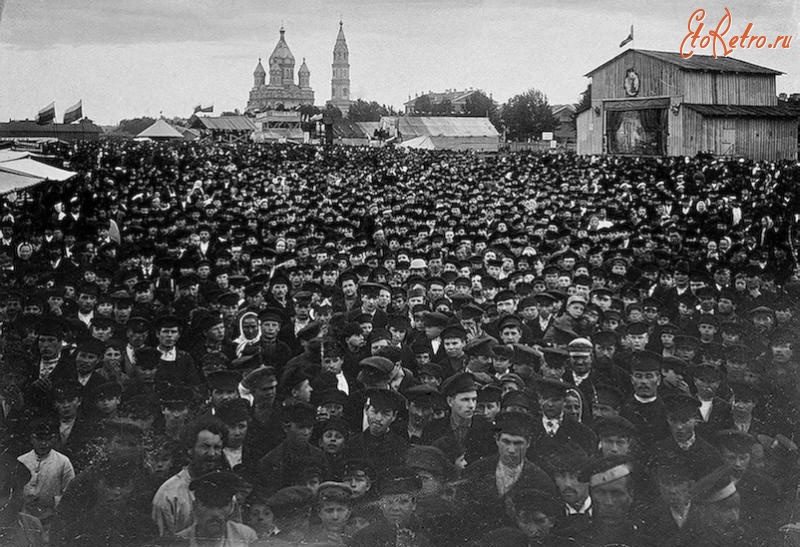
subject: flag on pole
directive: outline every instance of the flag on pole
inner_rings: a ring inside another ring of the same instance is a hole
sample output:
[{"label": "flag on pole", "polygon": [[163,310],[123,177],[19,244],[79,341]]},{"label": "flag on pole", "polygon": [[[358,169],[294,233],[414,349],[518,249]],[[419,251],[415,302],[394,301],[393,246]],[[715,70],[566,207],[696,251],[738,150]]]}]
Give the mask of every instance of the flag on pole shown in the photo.
[{"label": "flag on pole", "polygon": [[634,38],[634,32],[633,25],[631,25],[630,32],[630,34],[621,42],[619,47],[623,47],[630,42],[632,42]]},{"label": "flag on pole", "polygon": [[79,100],[76,104],[70,107],[65,111],[63,121],[64,124],[69,124],[75,121],[79,120],[83,117],[82,112],[82,100]]},{"label": "flag on pole", "polygon": [[199,112],[204,113],[209,113],[213,112],[213,105],[207,106],[205,107],[201,105],[197,105],[194,109],[195,114]]},{"label": "flag on pole", "polygon": [[56,103],[52,102],[47,106],[38,111],[37,118],[37,124],[43,124],[52,123],[56,117],[55,108],[55,104]]}]

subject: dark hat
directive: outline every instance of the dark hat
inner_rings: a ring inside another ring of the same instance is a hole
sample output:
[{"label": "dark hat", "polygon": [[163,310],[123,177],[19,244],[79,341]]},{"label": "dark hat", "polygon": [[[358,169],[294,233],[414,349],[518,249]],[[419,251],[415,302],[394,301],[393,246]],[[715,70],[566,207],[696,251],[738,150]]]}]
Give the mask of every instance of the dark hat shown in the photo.
[{"label": "dark hat", "polygon": [[346,505],[350,505],[353,494],[352,490],[348,484],[330,481],[325,481],[318,486],[317,493],[317,498],[319,502],[338,502]]},{"label": "dark hat", "polygon": [[533,422],[534,418],[528,413],[510,411],[508,412],[502,412],[495,417],[494,427],[496,432],[519,436],[528,437],[533,434]]},{"label": "dark hat", "polygon": [[272,378],[277,385],[277,378],[275,369],[271,366],[263,366],[263,365],[248,373],[241,382],[246,389],[251,390],[260,382],[267,378]]},{"label": "dark hat", "polygon": [[344,407],[348,405],[348,395],[344,392],[338,389],[332,388],[326,388],[328,389],[314,390],[312,394],[312,403],[319,407],[327,404],[338,404]]},{"label": "dark hat", "polygon": [[486,402],[495,402],[499,404],[501,401],[503,396],[502,393],[502,389],[498,386],[494,384],[490,384],[485,386],[478,391],[477,398],[477,403]]},{"label": "dark hat", "polygon": [[699,315],[696,321],[697,326],[704,325],[702,324],[713,326],[719,328],[719,320],[716,315],[710,314],[699,314]]},{"label": "dark hat", "polygon": [[462,306],[460,311],[462,319],[467,320],[475,320],[481,317],[485,314],[484,310],[478,306],[474,304],[467,304]]},{"label": "dark hat", "polygon": [[417,476],[415,471],[409,468],[404,467],[391,470],[388,476],[381,481],[379,490],[382,495],[417,493],[421,488],[421,481]]},{"label": "dark hat", "polygon": [[456,338],[466,340],[467,336],[466,330],[459,324],[455,325],[449,325],[443,329],[440,335],[441,339],[443,340],[447,338]]},{"label": "dark hat", "polygon": [[305,403],[294,403],[283,408],[282,419],[284,423],[292,423],[311,426],[314,422],[316,414],[315,408]]},{"label": "dark hat", "polygon": [[426,312],[423,316],[423,322],[426,327],[439,327],[444,328],[450,322],[450,318],[446,315],[442,313],[438,312]]},{"label": "dark hat", "polygon": [[95,400],[103,400],[121,397],[122,393],[122,386],[117,382],[106,382],[99,385],[93,390],[93,393]]},{"label": "dark hat", "polygon": [[347,421],[342,418],[336,417],[331,417],[324,421],[318,428],[319,433],[322,434],[328,431],[339,431],[345,438],[349,436],[351,429]]},{"label": "dark hat", "polygon": [[596,396],[593,404],[600,404],[609,406],[616,409],[621,409],[624,397],[622,392],[616,387],[606,384],[601,384],[596,387],[595,392]]},{"label": "dark hat", "polygon": [[282,515],[287,515],[300,513],[308,508],[315,498],[313,490],[306,486],[290,486],[281,489],[274,493],[266,500],[266,504],[271,508],[273,512]]},{"label": "dark hat", "polygon": [[731,476],[731,465],[723,465],[705,476],[696,481],[692,488],[691,493],[692,500],[700,504],[706,505],[723,501],[731,497],[737,492],[735,483]]},{"label": "dark hat", "polygon": [[404,397],[394,390],[388,389],[373,389],[366,392],[367,397],[366,402],[366,406],[371,406],[378,410],[384,410],[399,411],[405,408],[405,401]]},{"label": "dark hat", "polygon": [[467,372],[458,373],[448,378],[441,384],[440,389],[441,393],[447,397],[454,396],[461,393],[465,393],[475,391],[477,392],[477,387],[473,375]]},{"label": "dark hat", "polygon": [[[484,336],[475,338],[467,342],[464,348],[464,353],[473,356],[487,356],[491,355],[493,347],[497,346],[497,340],[489,336]],[[444,332],[442,336],[444,339]]]},{"label": "dark hat", "polygon": [[692,377],[698,379],[709,382],[712,382],[721,380],[723,376],[723,372],[720,367],[715,366],[711,364],[701,364],[691,368],[690,371]]},{"label": "dark hat", "polygon": [[501,397],[501,409],[506,410],[512,407],[518,407],[524,409],[524,412],[530,412],[534,410],[534,404],[527,392],[521,389],[519,390],[511,390]]},{"label": "dark hat", "polygon": [[217,370],[207,375],[207,380],[209,387],[212,391],[216,390],[223,391],[236,391],[242,376],[238,372],[229,370]]},{"label": "dark hat", "polygon": [[501,333],[505,328],[516,328],[522,330],[522,323],[521,319],[513,315],[509,315],[501,319],[498,325],[498,329]]},{"label": "dark hat", "polygon": [[601,486],[630,475],[632,473],[633,467],[629,458],[625,456],[609,456],[597,458],[589,462],[579,473],[579,480],[590,483],[590,487]]},{"label": "dark hat", "polygon": [[594,346],[600,345],[609,346],[616,346],[619,340],[618,335],[613,331],[608,330],[604,330],[596,333],[591,336],[592,341]]},{"label": "dark hat", "polygon": [[100,356],[104,353],[105,347],[103,343],[99,339],[92,337],[83,337],[76,343],[76,351]]},{"label": "dark hat", "polygon": [[434,387],[428,384],[421,384],[408,388],[404,393],[405,397],[409,403],[413,403],[415,406],[427,408],[433,407],[434,399],[440,397],[438,390]]},{"label": "dark hat", "polygon": [[415,445],[408,449],[406,453],[405,460],[406,464],[409,468],[427,471],[436,476],[441,477],[449,476],[451,465],[446,456],[441,450],[432,446]]},{"label": "dark hat", "polygon": [[63,380],[54,384],[52,390],[54,400],[61,401],[72,400],[81,396],[82,386],[75,380]]},{"label": "dark hat", "polygon": [[240,486],[241,479],[234,473],[226,471],[215,471],[192,480],[189,486],[189,490],[193,492],[197,501],[203,505],[213,507],[223,507],[233,503],[233,498]]},{"label": "dark hat", "polygon": [[187,386],[177,385],[169,385],[162,389],[159,396],[160,404],[164,406],[178,406],[185,407],[193,400],[193,393],[191,388]]},{"label": "dark hat", "polygon": [[443,372],[441,366],[435,363],[429,363],[422,366],[418,369],[418,376],[422,377],[422,376],[426,375],[441,380],[443,379]]},{"label": "dark hat", "polygon": [[762,395],[761,391],[757,386],[743,382],[730,382],[729,386],[733,392],[733,397],[736,401],[757,402],[759,401]]},{"label": "dark hat", "polygon": [[571,386],[561,381],[548,378],[543,378],[536,381],[536,386],[538,394],[543,398],[564,398],[567,391]]},{"label": "dark hat", "polygon": [[345,461],[343,467],[342,476],[347,477],[361,473],[365,474],[367,477],[372,478],[376,477],[375,469],[371,461],[365,458],[350,458]]},{"label": "dark hat", "polygon": [[224,402],[217,411],[217,417],[226,424],[235,424],[249,419],[250,404],[244,399],[238,398]]},{"label": "dark hat", "polygon": [[667,416],[678,420],[699,417],[699,412],[700,402],[694,397],[687,394],[679,393],[664,396],[664,403]]},{"label": "dark hat", "polygon": [[679,348],[698,349],[701,343],[699,339],[695,337],[691,336],[683,335],[676,335],[674,341],[675,347]]},{"label": "dark hat", "polygon": [[224,325],[224,320],[220,315],[214,314],[209,314],[200,321],[199,328],[200,332],[205,332],[218,325]]},{"label": "dark hat", "polygon": [[647,351],[643,351],[639,352],[634,352],[630,365],[631,371],[646,372],[660,371],[661,367],[662,357],[653,352]]},{"label": "dark hat", "polygon": [[685,373],[689,364],[684,360],[678,357],[672,356],[662,357],[662,364],[661,366],[663,370],[671,370],[681,375]]},{"label": "dark hat", "polygon": [[649,330],[649,326],[643,322],[636,322],[638,323],[633,323],[628,326],[626,331],[628,335],[639,335],[648,334]]},{"label": "dark hat", "polygon": [[49,437],[58,434],[59,430],[58,416],[48,413],[44,415],[35,417],[29,422],[28,427],[30,434],[43,437]]},{"label": "dark hat", "polygon": [[610,436],[634,437],[637,433],[636,426],[626,419],[620,416],[599,418],[592,423],[592,428],[599,438]]},{"label": "dark hat", "polygon": [[752,446],[759,442],[754,436],[736,429],[731,429],[727,430],[721,430],[716,433],[714,437],[714,441],[716,446],[725,448],[733,452],[740,453],[749,453]]},{"label": "dark hat", "polygon": [[258,317],[259,321],[263,322],[268,321],[272,321],[280,323],[284,322],[286,317],[284,311],[273,307],[269,307],[262,310],[258,313]]},{"label": "dark hat", "polygon": [[372,356],[362,359],[359,363],[359,367],[374,369],[385,374],[390,374],[395,367],[395,364],[390,360],[384,357],[376,356]]},{"label": "dark hat", "polygon": [[182,322],[177,316],[173,315],[163,315],[155,319],[154,325],[156,332],[160,331],[161,329],[166,328],[182,327]]}]

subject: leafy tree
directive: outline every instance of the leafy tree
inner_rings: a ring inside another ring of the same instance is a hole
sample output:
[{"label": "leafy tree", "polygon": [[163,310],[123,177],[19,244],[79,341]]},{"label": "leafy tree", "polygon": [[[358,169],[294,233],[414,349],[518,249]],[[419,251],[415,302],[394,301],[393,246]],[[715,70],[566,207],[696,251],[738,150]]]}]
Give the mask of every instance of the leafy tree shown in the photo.
[{"label": "leafy tree", "polygon": [[451,101],[447,97],[440,102],[432,106],[430,112],[432,115],[439,116],[447,116],[453,114],[453,106]]},{"label": "leafy tree", "polygon": [[537,89],[532,88],[511,98],[502,108],[501,117],[503,124],[507,131],[507,137],[511,140],[522,141],[532,138],[540,138],[542,132],[554,131],[560,124],[551,111],[546,95]]},{"label": "leafy tree", "polygon": [[374,122],[380,120],[382,116],[389,116],[394,115],[393,109],[388,108],[384,105],[381,105],[374,101],[366,101],[359,99],[352,103],[348,112],[348,119],[352,121]]},{"label": "leafy tree", "polygon": [[343,118],[343,114],[339,108],[331,104],[328,104],[323,112],[323,116],[326,122],[330,121],[333,122],[337,121]]},{"label": "leafy tree", "polygon": [[581,93],[581,96],[579,100],[575,105],[576,109],[576,115],[582,112],[591,108],[591,90],[592,86],[589,82],[585,91]]},{"label": "leafy tree", "polygon": [[124,119],[120,121],[116,129],[113,133],[122,135],[133,136],[137,135],[145,129],[153,124],[156,120],[150,117],[139,117],[141,118],[128,119]]},{"label": "leafy tree", "polygon": [[220,115],[221,117],[232,116],[240,116],[241,114],[240,110],[238,108],[233,111],[223,111]]},{"label": "leafy tree", "polygon": [[416,113],[422,115],[429,114],[432,109],[432,103],[430,97],[427,95],[423,95],[414,100],[414,108]]},{"label": "leafy tree", "polygon": [[498,106],[496,102],[492,99],[483,91],[479,90],[468,97],[465,106],[465,115],[471,117],[488,117],[491,123],[499,130],[502,124],[500,118]]}]

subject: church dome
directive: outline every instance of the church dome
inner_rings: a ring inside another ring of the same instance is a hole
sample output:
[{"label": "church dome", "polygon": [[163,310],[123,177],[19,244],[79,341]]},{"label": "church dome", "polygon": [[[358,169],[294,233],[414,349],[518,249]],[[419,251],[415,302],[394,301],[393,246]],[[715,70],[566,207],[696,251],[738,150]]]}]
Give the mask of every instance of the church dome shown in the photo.
[{"label": "church dome", "polygon": [[285,30],[282,26],[280,32],[280,37],[278,42],[270,57],[270,64],[277,60],[284,61],[290,61],[293,65],[295,59],[288,46],[285,41]]},{"label": "church dome", "polygon": [[254,75],[258,76],[262,75],[266,76],[266,72],[261,62],[261,60],[259,57],[259,61],[254,71]]},{"label": "church dome", "polygon": [[299,69],[299,74],[304,75],[310,74],[310,72],[306,64],[306,61],[304,57],[303,60],[301,67]]}]

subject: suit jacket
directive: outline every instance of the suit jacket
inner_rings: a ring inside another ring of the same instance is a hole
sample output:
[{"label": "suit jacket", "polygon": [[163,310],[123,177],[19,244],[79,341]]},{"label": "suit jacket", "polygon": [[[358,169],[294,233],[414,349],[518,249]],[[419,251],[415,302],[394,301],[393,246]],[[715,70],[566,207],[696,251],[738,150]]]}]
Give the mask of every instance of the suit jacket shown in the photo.
[{"label": "suit jacket", "polygon": [[687,468],[692,474],[694,479],[700,479],[724,463],[718,451],[709,443],[696,434],[695,441],[687,451],[680,448],[671,436],[652,445],[648,468],[654,469],[659,459],[673,455],[685,463]]},{"label": "suit jacket", "polygon": [[453,533],[459,533],[459,539],[465,540],[482,536],[494,528],[505,525],[516,527],[506,513],[505,500],[508,495],[518,489],[537,489],[558,496],[558,492],[552,479],[538,466],[530,460],[524,460],[522,471],[516,482],[505,495],[501,496],[497,489],[495,473],[499,462],[499,456],[493,455],[474,462],[465,469],[462,482],[457,489],[455,500],[458,515],[463,519],[461,525],[453,529]]},{"label": "suit jacket", "polygon": [[[481,458],[492,454],[497,450],[494,438],[494,432],[490,423],[486,420],[478,417],[474,417],[469,430],[463,442],[466,453],[465,457],[468,464],[475,462]],[[452,428],[449,416],[444,418],[430,422],[423,430],[422,440],[423,444],[431,444],[435,441],[442,438],[450,439],[455,442],[455,434]]]},{"label": "suit jacket", "polygon": [[698,421],[696,428],[697,433],[705,438],[711,438],[719,431],[725,429],[729,429],[733,427],[732,420],[730,416],[730,404],[720,397],[715,397],[712,401],[712,407],[707,421]]},{"label": "suit jacket", "polygon": [[541,416],[536,416],[533,420],[533,432],[527,456],[530,460],[542,465],[553,454],[559,452],[567,443],[576,443],[588,454],[592,454],[596,451],[597,443],[597,437],[591,429],[579,422],[563,419],[555,435],[551,437],[546,431]]}]

